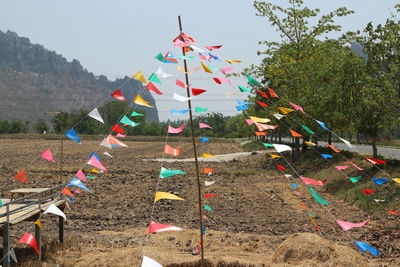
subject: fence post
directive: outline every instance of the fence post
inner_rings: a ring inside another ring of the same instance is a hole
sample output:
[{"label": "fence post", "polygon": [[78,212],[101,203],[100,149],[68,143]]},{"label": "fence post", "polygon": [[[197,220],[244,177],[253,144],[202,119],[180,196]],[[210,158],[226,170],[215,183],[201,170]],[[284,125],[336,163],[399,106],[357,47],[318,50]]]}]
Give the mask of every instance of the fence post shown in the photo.
[{"label": "fence post", "polygon": [[[38,224],[35,223],[35,238],[38,245],[39,255],[38,254],[38,259],[41,260],[41,254],[42,250],[41,243],[41,229]],[[41,200],[39,200],[39,214],[37,216],[37,220],[40,219],[41,215]]]},{"label": "fence post", "polygon": [[7,267],[11,266],[10,265],[9,243],[9,203],[7,203],[6,206],[6,221],[4,224],[2,233],[3,235],[3,258],[2,266]]}]

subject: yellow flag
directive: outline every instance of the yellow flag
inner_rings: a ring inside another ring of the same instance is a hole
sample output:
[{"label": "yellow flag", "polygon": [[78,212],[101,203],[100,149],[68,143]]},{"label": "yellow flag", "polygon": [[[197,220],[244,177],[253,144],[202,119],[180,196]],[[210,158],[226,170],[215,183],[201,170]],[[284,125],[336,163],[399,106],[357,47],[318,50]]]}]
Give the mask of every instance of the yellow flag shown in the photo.
[{"label": "yellow flag", "polygon": [[316,146],[316,144],[312,142],[306,141],[303,142],[308,146]]},{"label": "yellow flag", "polygon": [[95,173],[100,173],[100,171],[98,171],[98,170],[93,168],[90,172]]},{"label": "yellow flag", "polygon": [[207,67],[209,66],[207,66],[202,62],[201,61],[201,65],[204,71],[208,73],[212,73],[210,74],[214,73]]},{"label": "yellow flag", "polygon": [[161,199],[165,199],[180,200],[185,200],[173,194],[168,193],[164,192],[156,192],[154,203]]},{"label": "yellow flag", "polygon": [[201,67],[199,66],[193,66],[195,67],[191,67],[189,70],[189,73],[193,73],[201,69]]},{"label": "yellow flag", "polygon": [[181,67],[178,65],[177,68],[177,70],[183,72],[183,73],[187,73],[188,72],[184,72],[186,71]]},{"label": "yellow flag", "polygon": [[145,106],[150,108],[154,108],[153,106],[149,105],[149,102],[144,100],[139,94],[133,99],[133,102],[139,105]]},{"label": "yellow flag", "polygon": [[278,109],[281,113],[285,115],[293,111],[294,111],[294,109],[282,107],[278,107]]},{"label": "yellow flag", "polygon": [[147,84],[147,80],[146,79],[142,73],[143,72],[139,71],[133,75],[132,78],[136,79],[140,81],[144,84]]},{"label": "yellow flag", "polygon": [[37,219],[35,222],[36,226],[37,224],[39,228],[42,229],[43,229],[42,223],[41,223],[40,219]]},{"label": "yellow flag", "polygon": [[400,178],[393,178],[392,180],[400,184]]},{"label": "yellow flag", "polygon": [[251,116],[250,117],[250,118],[253,122],[258,123],[267,123],[271,121],[271,120],[266,118],[262,118]]},{"label": "yellow flag", "polygon": [[232,60],[226,59],[224,60],[230,64],[235,63],[240,63],[243,61],[239,60]]},{"label": "yellow flag", "polygon": [[203,158],[212,157],[213,157],[216,155],[204,153],[202,154]]},{"label": "yellow flag", "polygon": [[269,155],[273,158],[279,158],[283,156],[272,154]]}]

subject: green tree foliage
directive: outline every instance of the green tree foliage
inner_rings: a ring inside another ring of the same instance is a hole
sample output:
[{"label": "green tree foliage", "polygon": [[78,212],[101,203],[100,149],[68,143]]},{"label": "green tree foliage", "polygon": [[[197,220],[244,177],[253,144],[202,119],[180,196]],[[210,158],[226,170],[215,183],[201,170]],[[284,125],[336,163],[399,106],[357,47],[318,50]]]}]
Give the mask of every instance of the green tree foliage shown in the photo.
[{"label": "green tree foliage", "polygon": [[34,123],[33,126],[33,131],[40,134],[44,133],[45,131],[48,132],[49,132],[49,127],[47,123],[42,119],[40,119]]}]

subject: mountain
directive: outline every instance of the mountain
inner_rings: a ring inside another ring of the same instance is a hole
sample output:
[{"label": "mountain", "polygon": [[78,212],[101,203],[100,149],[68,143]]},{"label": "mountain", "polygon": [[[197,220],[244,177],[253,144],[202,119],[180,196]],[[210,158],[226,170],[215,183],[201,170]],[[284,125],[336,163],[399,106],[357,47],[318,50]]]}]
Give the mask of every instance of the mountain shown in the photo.
[{"label": "mountain", "polygon": [[[113,81],[108,80],[104,75],[97,76],[83,68],[79,61],[75,59],[69,62],[61,55],[49,50],[38,44],[32,44],[28,38],[20,37],[15,33],[10,31],[4,32],[0,31],[0,120],[6,119],[11,120],[34,121],[39,118],[50,119],[44,112],[91,110],[106,99],[112,92],[119,88],[128,100],[132,100],[138,91],[152,106],[156,106],[154,99],[139,81],[127,77]],[[158,122],[158,113],[156,108],[152,109],[140,106],[140,110],[146,111],[148,120]],[[107,101],[112,101],[109,97]]]}]

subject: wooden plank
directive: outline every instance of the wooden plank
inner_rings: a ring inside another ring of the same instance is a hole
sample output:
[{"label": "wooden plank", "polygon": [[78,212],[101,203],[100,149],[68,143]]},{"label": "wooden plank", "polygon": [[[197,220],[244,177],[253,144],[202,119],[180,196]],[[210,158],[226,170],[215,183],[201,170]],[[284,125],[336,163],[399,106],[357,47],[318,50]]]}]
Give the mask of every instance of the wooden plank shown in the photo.
[{"label": "wooden plank", "polygon": [[11,193],[26,193],[24,194],[31,193],[36,193],[47,190],[52,189],[50,188],[17,188],[19,189],[15,189],[8,191]]}]

